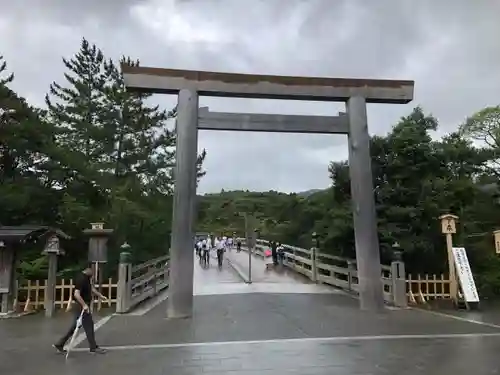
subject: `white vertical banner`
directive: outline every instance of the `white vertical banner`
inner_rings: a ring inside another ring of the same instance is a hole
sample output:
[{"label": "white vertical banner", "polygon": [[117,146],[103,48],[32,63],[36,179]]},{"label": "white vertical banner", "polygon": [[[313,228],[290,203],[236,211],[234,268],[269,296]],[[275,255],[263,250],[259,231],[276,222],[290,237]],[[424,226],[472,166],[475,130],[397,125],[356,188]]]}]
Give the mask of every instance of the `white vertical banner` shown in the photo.
[{"label": "white vertical banner", "polygon": [[461,247],[454,247],[452,248],[456,271],[464,296],[465,302],[479,302],[479,296],[475,284],[473,276],[465,248]]}]

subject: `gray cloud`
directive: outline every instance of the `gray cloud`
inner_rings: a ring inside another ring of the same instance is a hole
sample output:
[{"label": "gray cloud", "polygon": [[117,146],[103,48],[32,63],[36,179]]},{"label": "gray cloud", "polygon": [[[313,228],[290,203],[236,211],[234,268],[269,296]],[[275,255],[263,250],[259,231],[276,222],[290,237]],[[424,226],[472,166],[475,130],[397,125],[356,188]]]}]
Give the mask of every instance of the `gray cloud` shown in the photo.
[{"label": "gray cloud", "polygon": [[[500,44],[496,41],[500,31],[500,2],[488,0],[445,0],[441,1],[383,0],[374,1],[362,0],[253,0],[249,2],[225,0],[129,0],[125,1],[31,0],[20,2],[0,0],[0,53],[5,56],[16,75],[14,88],[33,102],[41,104],[50,82],[61,79],[63,72],[61,56],[70,57],[78,50],[80,39],[84,36],[115,59],[124,54],[140,59],[144,65],[178,68],[253,73],[414,79],[416,83],[415,101],[407,105],[370,105],[368,109],[371,133],[383,134],[402,116],[418,104],[437,116],[441,125],[439,135],[454,130],[466,116],[487,105],[498,104],[500,91]],[[329,185],[327,170],[328,161],[345,158],[347,153],[346,137],[210,132],[200,132],[200,147],[207,148],[206,176],[199,187],[202,192],[239,188],[294,191]],[[202,98],[201,104],[210,106],[212,110],[252,112],[333,115],[343,108],[343,104]],[[176,104],[173,96],[156,96],[154,100],[168,108]]]}]

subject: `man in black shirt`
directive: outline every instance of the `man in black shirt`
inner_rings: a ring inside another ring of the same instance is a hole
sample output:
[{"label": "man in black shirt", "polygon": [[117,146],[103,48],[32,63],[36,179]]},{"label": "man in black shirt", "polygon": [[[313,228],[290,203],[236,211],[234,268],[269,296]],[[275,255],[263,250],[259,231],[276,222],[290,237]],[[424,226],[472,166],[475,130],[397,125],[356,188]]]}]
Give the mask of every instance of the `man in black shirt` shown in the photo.
[{"label": "man in black shirt", "polygon": [[272,258],[274,266],[277,266],[278,264],[277,246],[277,245],[276,241],[271,241],[270,245],[271,247]]},{"label": "man in black shirt", "polygon": [[82,313],[82,325],[86,334],[87,340],[89,344],[90,353],[97,353],[102,354],[106,351],[96,345],[93,319],[89,307],[92,302],[92,294],[96,295],[103,300],[107,300],[107,298],[97,291],[94,287],[91,282],[93,271],[91,267],[86,267],[81,274],[77,276],[74,287],[72,308],[74,315],[73,323],[65,335],[55,344],[53,346],[58,352],[65,353],[66,351],[64,347],[66,343],[71,337],[76,327],[77,321]]}]

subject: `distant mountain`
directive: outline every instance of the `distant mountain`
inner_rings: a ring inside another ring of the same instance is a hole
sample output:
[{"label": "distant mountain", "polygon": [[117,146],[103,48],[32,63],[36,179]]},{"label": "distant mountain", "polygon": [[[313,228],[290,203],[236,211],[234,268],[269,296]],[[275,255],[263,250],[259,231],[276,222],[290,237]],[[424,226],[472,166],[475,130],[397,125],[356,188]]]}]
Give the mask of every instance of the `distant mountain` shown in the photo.
[{"label": "distant mountain", "polygon": [[296,193],[298,196],[307,197],[313,194],[323,191],[325,189],[312,189],[305,191]]},{"label": "distant mountain", "polygon": [[215,197],[223,195],[236,197],[241,196],[253,195],[272,194],[284,195],[295,194],[302,197],[308,197],[316,193],[321,192],[328,189],[310,189],[310,190],[294,193],[285,193],[273,190],[269,191],[250,191],[236,190],[232,191],[230,190],[226,191],[222,190],[221,192],[217,193],[206,193],[198,194],[197,197],[200,198]]}]

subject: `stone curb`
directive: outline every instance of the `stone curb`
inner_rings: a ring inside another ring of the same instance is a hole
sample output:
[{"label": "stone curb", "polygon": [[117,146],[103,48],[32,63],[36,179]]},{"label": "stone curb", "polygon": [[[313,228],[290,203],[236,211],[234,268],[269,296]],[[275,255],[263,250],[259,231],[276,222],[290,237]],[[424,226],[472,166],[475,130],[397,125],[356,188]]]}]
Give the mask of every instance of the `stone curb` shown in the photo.
[{"label": "stone curb", "polygon": [[245,273],[237,263],[232,261],[229,256],[226,256],[226,259],[231,268],[235,271],[235,272],[245,283],[250,284],[249,277],[247,273]]}]

